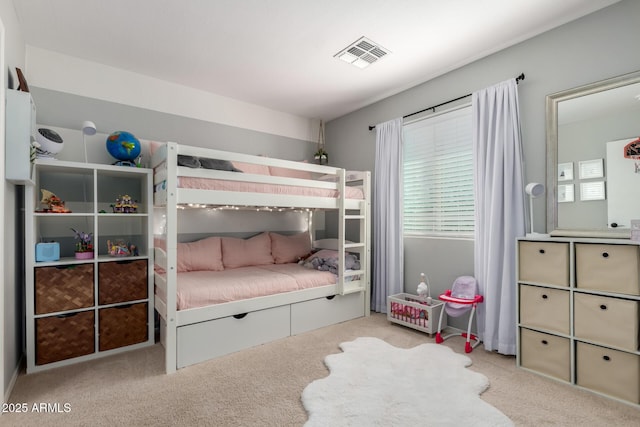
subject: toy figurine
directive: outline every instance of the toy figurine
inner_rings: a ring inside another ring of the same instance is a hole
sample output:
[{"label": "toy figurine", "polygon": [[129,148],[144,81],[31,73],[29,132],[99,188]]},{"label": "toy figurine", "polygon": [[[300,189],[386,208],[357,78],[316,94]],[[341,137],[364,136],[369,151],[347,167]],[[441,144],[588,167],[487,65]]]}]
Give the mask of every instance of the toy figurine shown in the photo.
[{"label": "toy figurine", "polygon": [[120,196],[116,199],[115,204],[110,205],[113,209],[113,213],[137,213],[137,209],[138,207],[136,202],[132,200],[132,199],[129,195]]},{"label": "toy figurine", "polygon": [[130,256],[131,254],[128,246],[121,240],[115,241],[107,240],[107,244],[108,254],[111,256],[121,257],[124,256]]},{"label": "toy figurine", "polygon": [[46,208],[42,208],[39,212],[56,213],[69,213],[72,211],[65,207],[65,202],[63,201],[53,193],[50,191],[45,189],[41,189],[42,197],[40,204],[46,206]]}]

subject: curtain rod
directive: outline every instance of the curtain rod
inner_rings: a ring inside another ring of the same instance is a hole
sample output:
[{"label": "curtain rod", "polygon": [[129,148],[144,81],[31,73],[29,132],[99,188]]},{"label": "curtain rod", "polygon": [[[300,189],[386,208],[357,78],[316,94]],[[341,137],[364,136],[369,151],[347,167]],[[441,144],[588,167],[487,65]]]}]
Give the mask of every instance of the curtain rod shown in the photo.
[{"label": "curtain rod", "polygon": [[[471,96],[473,94],[467,94],[451,100],[435,105],[407,115],[403,116],[403,119],[431,110],[435,113],[435,108],[437,108],[450,103],[466,98]],[[516,77],[516,83],[518,83],[526,78],[523,72],[520,75]],[[373,130],[377,127],[374,125],[369,125],[369,131]]]}]

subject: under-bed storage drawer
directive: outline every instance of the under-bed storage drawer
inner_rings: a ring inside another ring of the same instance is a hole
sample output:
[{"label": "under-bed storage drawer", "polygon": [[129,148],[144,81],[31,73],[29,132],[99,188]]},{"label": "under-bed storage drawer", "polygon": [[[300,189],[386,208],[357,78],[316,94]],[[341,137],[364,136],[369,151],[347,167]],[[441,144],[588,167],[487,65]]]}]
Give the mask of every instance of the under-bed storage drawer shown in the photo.
[{"label": "under-bed storage drawer", "polygon": [[292,304],[291,309],[291,334],[294,335],[338,323],[364,316],[364,292],[359,292],[345,295],[338,295]]},{"label": "under-bed storage drawer", "polygon": [[247,313],[246,315],[237,315],[179,327],[177,331],[177,367],[180,368],[247,348],[286,337],[290,335],[290,305],[276,307]]}]

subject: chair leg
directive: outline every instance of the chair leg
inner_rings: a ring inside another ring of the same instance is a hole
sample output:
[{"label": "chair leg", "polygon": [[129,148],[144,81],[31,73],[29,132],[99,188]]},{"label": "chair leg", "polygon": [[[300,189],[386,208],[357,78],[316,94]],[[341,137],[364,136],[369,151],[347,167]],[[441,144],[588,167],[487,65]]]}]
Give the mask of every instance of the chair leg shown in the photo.
[{"label": "chair leg", "polygon": [[468,326],[467,333],[462,336],[466,336],[465,351],[465,353],[470,353],[473,349],[473,347],[470,342],[471,338],[472,338],[478,342],[478,338],[475,335],[471,334],[471,329],[472,323],[476,310],[476,306],[477,305],[473,304],[471,312],[469,316]]},{"label": "chair leg", "polygon": [[441,334],[441,328],[443,316],[445,311],[445,307],[443,306],[440,311],[439,321],[435,339],[435,342],[439,344],[443,342],[444,340]]}]

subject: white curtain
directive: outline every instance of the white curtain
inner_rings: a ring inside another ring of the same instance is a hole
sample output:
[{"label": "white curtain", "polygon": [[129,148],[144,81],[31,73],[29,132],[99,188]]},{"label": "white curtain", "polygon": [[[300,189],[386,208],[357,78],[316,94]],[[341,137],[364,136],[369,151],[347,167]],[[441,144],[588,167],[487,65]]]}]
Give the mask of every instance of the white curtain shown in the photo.
[{"label": "white curtain", "polygon": [[376,150],[374,174],[374,210],[373,247],[374,269],[372,287],[372,310],[377,312],[386,313],[387,296],[403,292],[403,247],[402,224],[402,151],[403,119],[400,118],[376,125]]},{"label": "white curtain", "polygon": [[526,214],[517,85],[515,78],[473,93],[472,102],[474,158],[475,221],[474,272],[485,301],[478,306],[478,332],[486,350],[511,355],[516,353],[516,330],[515,271],[516,237],[524,235],[526,230]]}]

